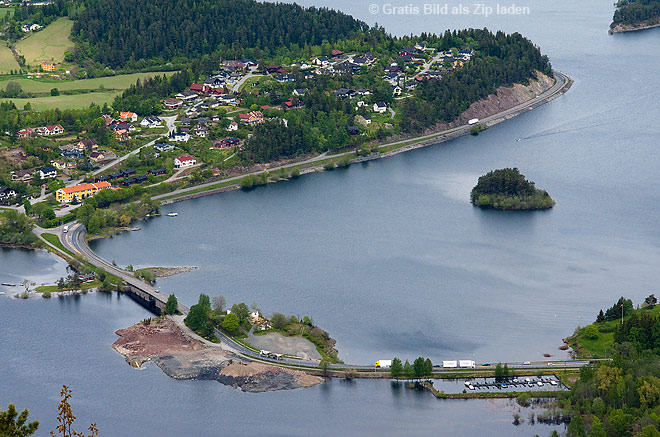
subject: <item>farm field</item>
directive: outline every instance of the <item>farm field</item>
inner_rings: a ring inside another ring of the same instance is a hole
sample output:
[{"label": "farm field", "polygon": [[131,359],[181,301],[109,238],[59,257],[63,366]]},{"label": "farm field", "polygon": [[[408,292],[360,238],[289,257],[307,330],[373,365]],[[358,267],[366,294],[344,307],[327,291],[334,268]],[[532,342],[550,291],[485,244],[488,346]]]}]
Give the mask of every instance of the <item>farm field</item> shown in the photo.
[{"label": "farm field", "polygon": [[13,55],[10,49],[4,44],[0,44],[0,74],[10,73],[11,70],[17,70],[20,68]]},{"label": "farm field", "polygon": [[48,93],[52,88],[57,88],[61,91],[72,90],[97,90],[102,85],[107,90],[122,90],[127,88],[139,79],[143,80],[148,77],[152,77],[165,74],[169,76],[174,72],[145,72],[107,77],[88,79],[64,81],[52,79],[39,79],[17,78],[8,77],[0,79],[0,89],[6,89],[6,83],[10,81],[19,83],[24,91],[28,93]]},{"label": "farm field", "polygon": [[95,103],[102,107],[104,103],[111,105],[115,97],[121,94],[120,90],[113,92],[101,92],[72,95],[62,95],[55,97],[47,96],[49,97],[24,98],[0,99],[0,101],[13,101],[17,108],[23,108],[25,104],[29,102],[34,110],[40,111],[58,108],[61,109],[81,109],[87,107],[92,103]]},{"label": "farm field", "polygon": [[74,45],[69,39],[73,22],[67,18],[60,18],[43,29],[32,34],[28,37],[19,41],[16,45],[17,51],[24,56],[27,64],[32,65],[36,64],[43,60],[51,60],[57,63],[63,61],[65,51]]}]

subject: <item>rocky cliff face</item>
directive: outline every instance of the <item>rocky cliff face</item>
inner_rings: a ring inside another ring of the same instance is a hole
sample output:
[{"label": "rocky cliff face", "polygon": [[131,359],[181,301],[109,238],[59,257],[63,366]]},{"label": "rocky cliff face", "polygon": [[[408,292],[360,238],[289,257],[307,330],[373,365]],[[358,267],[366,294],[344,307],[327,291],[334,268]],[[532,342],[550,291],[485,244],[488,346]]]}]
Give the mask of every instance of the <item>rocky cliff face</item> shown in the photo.
[{"label": "rocky cliff face", "polygon": [[452,123],[452,126],[462,125],[475,118],[481,119],[511,108],[534,98],[553,86],[555,82],[554,79],[537,71],[537,78],[526,85],[516,84],[512,87],[502,87],[498,88],[496,93],[474,103],[460,116],[458,120]]}]

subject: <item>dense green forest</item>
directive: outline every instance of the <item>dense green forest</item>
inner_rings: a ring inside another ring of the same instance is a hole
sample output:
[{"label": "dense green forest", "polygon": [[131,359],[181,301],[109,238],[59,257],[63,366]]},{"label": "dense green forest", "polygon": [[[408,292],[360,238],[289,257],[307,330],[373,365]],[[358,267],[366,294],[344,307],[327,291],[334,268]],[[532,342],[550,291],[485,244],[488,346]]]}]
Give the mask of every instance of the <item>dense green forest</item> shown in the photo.
[{"label": "dense green forest", "polygon": [[494,170],[479,178],[478,182],[471,192],[471,201],[474,205],[487,208],[510,210],[533,209],[541,209],[550,208],[554,205],[554,201],[545,190],[540,190],[536,188],[534,182],[526,180],[524,175],[521,174],[517,168],[506,168],[504,169]]},{"label": "dense green forest", "polygon": [[105,0],[101,0],[84,11],[75,24],[72,33],[79,42],[84,42],[92,58],[113,68],[122,66],[132,59],[160,58],[166,61],[181,57],[192,58],[218,51],[228,57],[251,56],[257,58],[267,58],[282,48],[305,47],[350,38],[354,33],[367,28],[365,24],[343,13],[323,8],[303,8],[295,4],[265,3],[247,0],[183,0],[175,2],[164,0],[130,0],[121,3]]},{"label": "dense green forest", "polygon": [[620,0],[617,4],[617,8],[614,14],[611,27],[614,27],[619,24],[630,25],[635,25],[647,21],[660,22],[660,0]]},{"label": "dense green forest", "polygon": [[[586,327],[583,331],[592,328],[593,333],[585,335],[595,338],[606,336],[613,330],[614,336],[608,348],[611,352],[611,360],[602,362],[595,366],[583,367],[576,382],[572,387],[569,397],[561,407],[563,416],[573,416],[567,435],[612,436],[660,436],[660,340],[660,317],[656,311],[657,299],[654,295],[649,295],[639,309],[633,310],[632,301],[622,297],[610,308],[605,312],[601,310],[595,323]],[[622,311],[624,319],[621,324]]]},{"label": "dense green forest", "polygon": [[25,215],[14,210],[7,210],[0,213],[0,244],[19,245],[32,245],[37,241],[37,237],[32,233],[33,225],[33,221]]}]

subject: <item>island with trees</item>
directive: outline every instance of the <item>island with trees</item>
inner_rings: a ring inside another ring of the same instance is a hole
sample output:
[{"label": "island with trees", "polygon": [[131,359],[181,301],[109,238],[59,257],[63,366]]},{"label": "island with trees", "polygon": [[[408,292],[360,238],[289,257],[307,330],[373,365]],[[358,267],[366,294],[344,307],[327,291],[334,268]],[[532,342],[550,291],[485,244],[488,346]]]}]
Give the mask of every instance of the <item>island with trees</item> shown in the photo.
[{"label": "island with trees", "polygon": [[619,0],[616,4],[616,8],[610,28],[609,33],[619,33],[646,29],[654,27],[660,26],[660,0]]},{"label": "island with trees", "polygon": [[480,177],[477,184],[471,192],[471,202],[476,206],[501,210],[532,210],[553,208],[555,202],[545,190],[536,189],[534,182],[529,181],[521,174],[517,168],[506,168],[492,171]]}]

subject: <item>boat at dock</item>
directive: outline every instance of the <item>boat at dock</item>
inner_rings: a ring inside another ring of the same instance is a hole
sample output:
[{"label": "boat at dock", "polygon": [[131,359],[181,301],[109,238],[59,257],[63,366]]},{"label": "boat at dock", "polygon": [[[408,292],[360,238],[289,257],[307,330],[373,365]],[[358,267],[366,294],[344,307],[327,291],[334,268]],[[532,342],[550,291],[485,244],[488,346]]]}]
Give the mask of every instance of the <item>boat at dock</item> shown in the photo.
[{"label": "boat at dock", "polygon": [[16,285],[17,284],[7,283],[3,283],[0,285],[8,287],[15,287]]},{"label": "boat at dock", "polygon": [[172,217],[177,217],[178,215],[179,214],[175,212],[171,212],[167,214],[167,216]]}]

